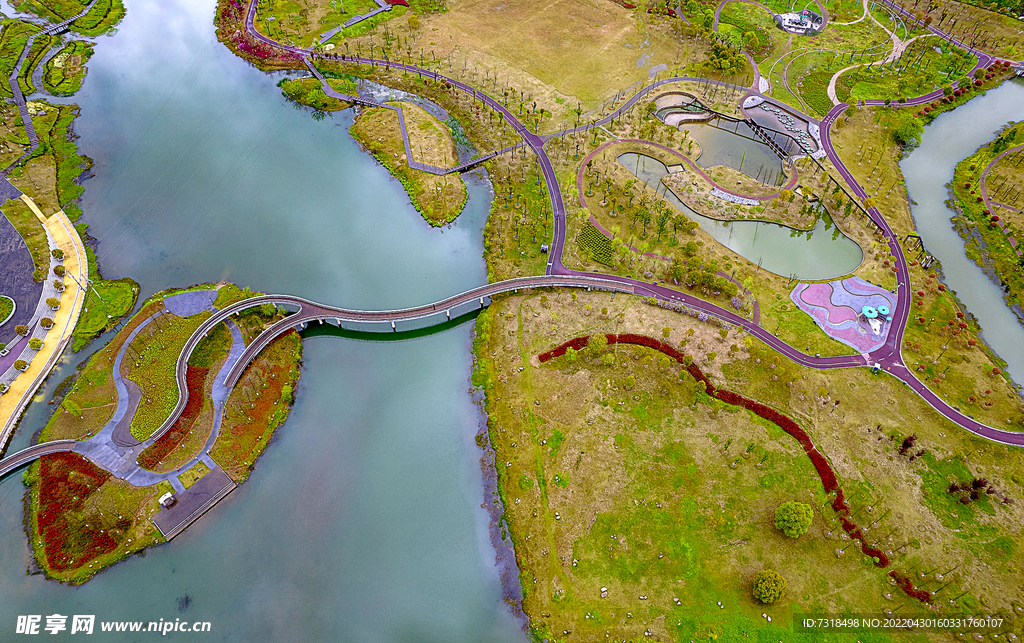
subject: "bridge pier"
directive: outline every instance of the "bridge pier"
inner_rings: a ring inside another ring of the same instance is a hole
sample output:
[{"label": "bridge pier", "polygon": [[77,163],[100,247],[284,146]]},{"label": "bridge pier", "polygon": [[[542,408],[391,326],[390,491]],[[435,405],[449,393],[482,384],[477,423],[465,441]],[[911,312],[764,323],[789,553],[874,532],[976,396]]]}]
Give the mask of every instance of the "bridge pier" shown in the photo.
[{"label": "bridge pier", "polygon": [[392,320],[390,323],[391,323],[391,327],[394,332],[397,332],[397,329],[395,321]]},{"label": "bridge pier", "polygon": [[446,310],[446,317],[450,322],[451,316],[450,310]]}]

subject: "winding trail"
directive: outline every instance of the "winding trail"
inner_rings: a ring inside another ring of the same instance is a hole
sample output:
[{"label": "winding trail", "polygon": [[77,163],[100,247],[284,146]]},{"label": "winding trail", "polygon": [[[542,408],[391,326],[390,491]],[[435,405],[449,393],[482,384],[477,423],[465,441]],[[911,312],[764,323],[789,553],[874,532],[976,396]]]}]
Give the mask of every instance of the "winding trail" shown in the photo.
[{"label": "winding trail", "polygon": [[[546,141],[602,126],[631,108],[652,90],[671,82],[682,80],[713,83],[753,94],[748,88],[695,77],[677,77],[658,81],[643,88],[612,113],[592,122],[551,134],[535,135],[499,101],[462,82],[432,70],[405,63],[359,57],[327,57],[356,63],[402,70],[447,83],[498,112],[536,155],[546,184],[553,215],[553,238],[545,275],[517,278],[483,285],[435,303],[417,307],[390,311],[360,311],[335,307],[288,295],[268,295],[249,298],[214,313],[199,326],[179,355],[175,371],[180,398],[174,410],[150,439],[157,440],[178,420],[189,398],[185,377],[188,358],[205,335],[239,311],[265,304],[296,308],[295,312],[266,329],[231,361],[226,362],[220,378],[224,399],[250,362],[276,337],[313,321],[383,325],[384,330],[397,330],[397,322],[449,318],[453,310],[458,314],[487,305],[487,298],[503,293],[532,288],[575,287],[626,293],[655,299],[699,311],[746,331],[797,364],[817,369],[846,368],[873,364],[900,380],[947,419],[978,436],[1001,444],[1024,446],[1024,433],[1000,430],[978,422],[947,404],[915,377],[904,364],[900,350],[910,307],[909,269],[900,242],[876,206],[867,209],[868,215],[883,233],[896,266],[897,288],[892,327],[883,346],[867,355],[815,357],[799,351],[755,323],[705,300],[673,289],[627,277],[573,270],[563,265],[562,255],[566,238],[566,214],[564,201],[554,167],[544,148]],[[829,128],[849,105],[840,102],[820,122],[821,147],[860,200],[868,196],[843,163],[832,145]],[[17,469],[49,449],[66,450],[65,444],[44,443],[0,461],[0,476]],[[252,25],[258,0],[250,0],[245,27],[249,35],[268,45],[306,58],[313,53],[298,47],[281,44],[259,33]],[[986,66],[993,58],[930,26],[931,31],[979,56],[978,68]],[[906,102],[911,105],[929,102],[943,93],[939,90]],[[878,105],[885,101],[866,101]],[[808,122],[819,123],[808,116]]]}]

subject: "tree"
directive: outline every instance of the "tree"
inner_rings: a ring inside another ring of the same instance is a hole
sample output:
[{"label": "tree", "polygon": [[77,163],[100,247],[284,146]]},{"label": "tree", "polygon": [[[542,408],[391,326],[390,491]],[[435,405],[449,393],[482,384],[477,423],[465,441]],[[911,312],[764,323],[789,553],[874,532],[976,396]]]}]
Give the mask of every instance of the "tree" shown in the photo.
[{"label": "tree", "polygon": [[754,598],[763,603],[768,604],[774,603],[781,597],[785,590],[786,586],[786,581],[779,573],[771,569],[767,569],[757,573],[754,578],[752,587],[752,591]]},{"label": "tree", "polygon": [[24,371],[28,368],[28,363],[24,360],[19,359],[15,361],[14,366],[17,370]]},{"label": "tree", "polygon": [[55,310],[59,308],[60,304],[60,300],[56,298],[51,297],[44,300],[48,307]]},{"label": "tree", "polygon": [[775,512],[775,526],[790,538],[797,538],[807,532],[812,522],[813,516],[813,509],[809,504],[793,501],[788,501],[779,506]]},{"label": "tree", "polygon": [[607,337],[603,334],[595,334],[589,338],[588,342],[584,350],[586,351],[588,357],[593,357],[599,355],[606,346],[607,348],[608,342]]},{"label": "tree", "polygon": [[39,350],[43,345],[42,339],[38,338],[31,338],[28,343],[29,347],[34,350]]},{"label": "tree", "polygon": [[52,250],[51,254],[55,259],[59,260],[63,260],[65,256],[63,250],[59,248],[56,248]]},{"label": "tree", "polygon": [[53,270],[54,274],[58,277],[63,277],[66,271],[63,265],[58,265],[54,266]]},{"label": "tree", "polygon": [[18,335],[25,336],[28,334],[29,330],[26,325],[15,325],[15,331]]},{"label": "tree", "polygon": [[53,327],[54,321],[50,318],[45,317],[40,320],[40,324],[44,329],[48,329]]}]

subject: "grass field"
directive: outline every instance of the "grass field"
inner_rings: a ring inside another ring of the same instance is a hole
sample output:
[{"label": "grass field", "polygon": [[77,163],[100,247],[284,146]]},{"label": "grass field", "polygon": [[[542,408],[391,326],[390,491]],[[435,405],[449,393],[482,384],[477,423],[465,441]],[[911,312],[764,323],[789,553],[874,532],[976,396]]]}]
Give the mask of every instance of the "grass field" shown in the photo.
[{"label": "grass field", "polygon": [[20,57],[30,35],[39,31],[37,26],[22,20],[3,20],[2,25],[2,32],[0,32],[0,73],[5,81],[0,83],[0,96],[11,97],[12,93],[6,79],[10,77]]},{"label": "grass field", "polygon": [[[368,108],[359,113],[349,132],[358,141],[405,186],[413,205],[430,225],[438,227],[451,222],[460,214],[467,198],[465,183],[459,174],[437,175],[409,168],[406,157],[397,112],[380,108]],[[451,135],[446,126],[421,108],[410,103],[399,103],[403,111],[414,159],[419,162],[445,168],[457,165],[457,156]]]},{"label": "grass field", "polygon": [[[125,278],[117,280],[94,279],[85,299],[79,320],[74,330],[72,350],[78,352],[94,339],[114,326],[123,316],[131,311],[137,301],[139,286],[133,280]],[[96,274],[90,271],[91,275]]]},{"label": "grass field", "polygon": [[[793,634],[792,617],[797,611],[922,613],[922,606],[898,591],[843,532],[811,464],[791,437],[747,412],[709,399],[676,364],[651,349],[618,345],[538,364],[535,355],[573,337],[598,332],[639,332],[653,334],[690,355],[715,383],[755,398],[794,418],[834,467],[855,515],[870,540],[892,557],[891,569],[914,573],[916,584],[938,594],[937,613],[962,613],[978,607],[1007,610],[1021,600],[1014,541],[1024,518],[1019,504],[1002,504],[1002,494],[1015,499],[1021,490],[1024,459],[1019,452],[967,437],[893,380],[858,369],[823,373],[800,368],[732,329],[723,338],[716,327],[620,296],[559,292],[545,296],[513,297],[496,302],[477,321],[475,382],[486,390],[490,432],[509,534],[514,541],[526,611],[536,636],[551,641],[631,640],[846,641],[850,638]],[[814,506],[811,531],[795,540],[784,537],[773,525],[773,509],[789,499]],[[777,569],[788,581],[788,589],[776,605],[760,605],[749,595],[751,575],[765,568]],[[986,475],[999,492],[962,506],[946,487]],[[856,641],[938,641],[938,636],[858,633]],[[900,453],[899,446],[911,433],[923,455]],[[587,312],[608,308],[607,316]]]},{"label": "grass field", "polygon": [[[337,111],[351,106],[350,102],[330,97],[323,91],[320,81],[315,78],[300,78],[298,79],[284,79],[277,84],[282,90],[282,94],[295,102],[312,108],[319,111]],[[355,84],[351,79],[329,79],[328,82],[336,91],[354,96],[357,92]]]},{"label": "grass field", "polygon": [[145,442],[170,414],[179,397],[175,376],[175,371],[178,355],[193,332],[211,313],[205,312],[185,318],[181,318],[169,313],[162,315],[140,332],[131,343],[131,356],[122,362],[122,375],[141,386],[143,399],[131,421],[131,434],[138,440]]},{"label": "grass field", "polygon": [[573,97],[590,106],[636,81],[646,80],[649,67],[662,63],[672,65],[677,60],[680,45],[663,29],[645,27],[644,17],[610,2],[593,3],[538,0],[513,0],[496,8],[494,4],[480,0],[460,0],[449,12],[424,21],[424,27],[438,30],[429,37],[442,50],[453,48],[483,53],[504,63],[497,73],[501,76],[525,72],[563,95]]},{"label": "grass field", "polygon": [[209,466],[202,462],[198,462],[192,467],[178,476],[181,483],[187,489],[197,482],[208,473],[210,472]]}]

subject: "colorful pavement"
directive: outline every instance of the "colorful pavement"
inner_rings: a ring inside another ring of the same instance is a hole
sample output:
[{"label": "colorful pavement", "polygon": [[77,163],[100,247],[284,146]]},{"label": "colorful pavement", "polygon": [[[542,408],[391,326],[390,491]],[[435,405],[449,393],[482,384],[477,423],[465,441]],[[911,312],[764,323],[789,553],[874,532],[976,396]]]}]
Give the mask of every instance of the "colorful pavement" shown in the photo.
[{"label": "colorful pavement", "polygon": [[875,310],[895,310],[896,295],[857,277],[851,277],[843,280],[821,283],[799,283],[790,295],[791,300],[802,310],[812,317],[817,324],[826,334],[863,354],[869,353],[882,347],[885,343],[892,322],[883,315],[879,315],[873,325],[861,312],[865,306]]}]

